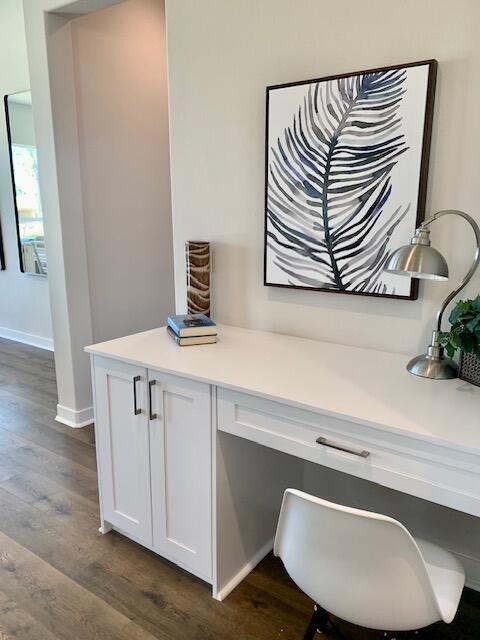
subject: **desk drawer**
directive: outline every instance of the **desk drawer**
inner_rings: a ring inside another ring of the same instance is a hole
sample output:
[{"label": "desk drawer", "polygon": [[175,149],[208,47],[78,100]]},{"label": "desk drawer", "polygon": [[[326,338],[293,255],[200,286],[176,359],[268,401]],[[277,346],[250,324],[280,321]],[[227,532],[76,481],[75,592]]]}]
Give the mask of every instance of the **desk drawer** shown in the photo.
[{"label": "desk drawer", "polygon": [[217,418],[218,430],[248,439],[262,445],[413,495],[480,516],[480,457],[444,447],[413,437],[400,435],[387,430],[374,428],[252,396],[219,388],[217,394]]}]

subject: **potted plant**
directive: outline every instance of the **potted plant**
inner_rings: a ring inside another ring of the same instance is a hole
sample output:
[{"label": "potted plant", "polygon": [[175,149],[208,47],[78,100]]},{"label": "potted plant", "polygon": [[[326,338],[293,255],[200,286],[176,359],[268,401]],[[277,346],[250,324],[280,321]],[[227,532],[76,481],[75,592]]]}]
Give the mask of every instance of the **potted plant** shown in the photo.
[{"label": "potted plant", "polygon": [[472,369],[473,373],[476,378],[472,379],[472,374],[469,370],[469,381],[474,383],[480,385],[480,294],[474,299],[460,300],[453,309],[449,317],[451,327],[448,332],[442,332],[440,336],[441,344],[444,346],[449,357],[453,357],[457,351],[461,351],[460,377],[464,377],[461,370],[465,368]]}]

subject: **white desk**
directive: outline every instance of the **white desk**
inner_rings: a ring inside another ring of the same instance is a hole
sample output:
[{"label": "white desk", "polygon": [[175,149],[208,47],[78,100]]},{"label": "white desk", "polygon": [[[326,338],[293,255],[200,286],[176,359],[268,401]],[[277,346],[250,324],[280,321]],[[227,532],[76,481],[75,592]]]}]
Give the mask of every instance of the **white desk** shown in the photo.
[{"label": "white desk", "polygon": [[[115,528],[213,583],[215,597],[223,598],[270,548],[281,493],[288,484],[299,486],[303,459],[480,517],[480,389],[457,380],[437,382],[414,377],[405,370],[406,356],[230,327],[219,326],[220,341],[214,345],[178,348],[162,328],[88,347],[93,363],[103,531]],[[132,416],[133,377],[142,413]],[[142,512],[130,494],[149,493]],[[352,453],[316,443],[320,436]],[[168,478],[158,472],[159,466],[168,470]],[[367,457],[356,455],[365,449]],[[148,388],[152,394],[149,407]]]}]

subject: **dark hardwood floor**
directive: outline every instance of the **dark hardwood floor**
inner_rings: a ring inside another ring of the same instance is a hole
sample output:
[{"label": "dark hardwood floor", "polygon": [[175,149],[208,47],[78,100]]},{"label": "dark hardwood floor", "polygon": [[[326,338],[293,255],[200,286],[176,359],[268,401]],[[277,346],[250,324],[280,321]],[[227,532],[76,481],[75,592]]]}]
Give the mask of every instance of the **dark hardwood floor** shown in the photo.
[{"label": "dark hardwood floor", "polygon": [[[165,640],[243,639],[248,640],[301,639],[311,611],[311,603],[287,577],[281,564],[270,555],[222,604],[211,599],[209,586],[114,532],[103,536],[97,531],[99,525],[93,428],[74,430],[55,423],[56,387],[52,353],[0,339],[0,640]],[[452,625],[438,624],[425,631],[422,637],[434,640],[471,640],[480,638],[480,594],[465,589],[458,617]],[[354,640],[374,640],[383,634],[361,630],[339,622],[344,637]]]}]

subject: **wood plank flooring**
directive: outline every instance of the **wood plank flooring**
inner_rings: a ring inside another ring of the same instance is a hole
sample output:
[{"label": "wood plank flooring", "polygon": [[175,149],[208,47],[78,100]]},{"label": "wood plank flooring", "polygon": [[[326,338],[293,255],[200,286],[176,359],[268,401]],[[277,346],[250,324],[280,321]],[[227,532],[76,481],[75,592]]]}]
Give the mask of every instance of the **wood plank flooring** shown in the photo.
[{"label": "wood plank flooring", "polygon": [[[103,536],[96,531],[99,524],[93,428],[70,429],[55,422],[56,390],[53,356],[48,352],[0,339],[0,640],[186,640],[235,639],[246,640],[301,639],[311,611],[311,603],[286,576],[281,563],[269,555],[223,604],[212,600],[209,586],[114,532]],[[456,621],[451,625],[438,624],[425,631],[422,637],[432,640],[472,640],[480,638],[480,594],[466,589]],[[338,621],[338,627],[345,637],[354,640],[375,640],[383,635],[359,629]],[[339,637],[333,630],[328,638]]]}]

